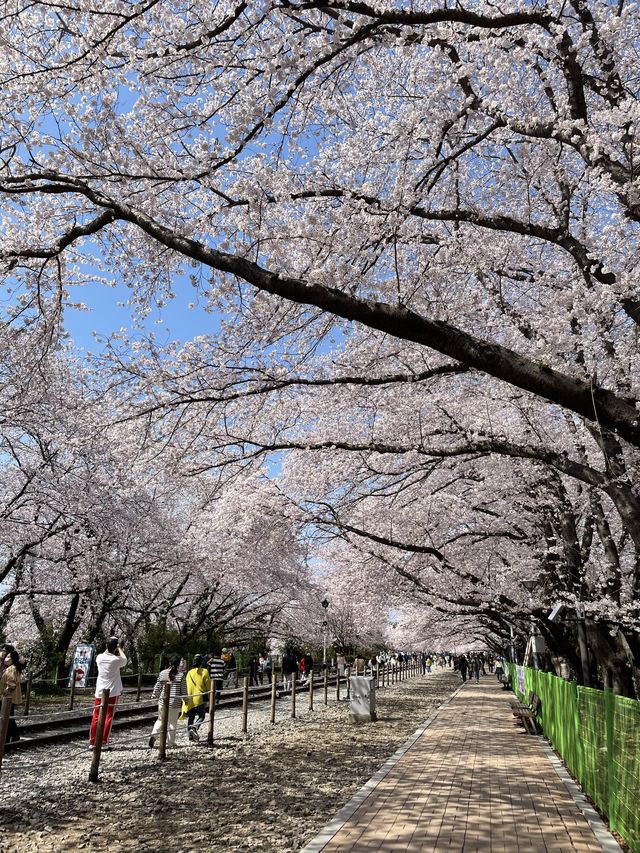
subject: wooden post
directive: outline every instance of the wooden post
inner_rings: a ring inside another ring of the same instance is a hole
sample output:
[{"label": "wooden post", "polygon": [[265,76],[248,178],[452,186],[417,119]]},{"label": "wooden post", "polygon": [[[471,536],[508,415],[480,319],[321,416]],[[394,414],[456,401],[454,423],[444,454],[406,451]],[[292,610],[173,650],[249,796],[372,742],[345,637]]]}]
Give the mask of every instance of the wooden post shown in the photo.
[{"label": "wooden post", "polygon": [[211,680],[209,695],[209,718],[208,727],[207,744],[209,747],[213,747],[214,724],[216,701],[216,692],[214,679]]},{"label": "wooden post", "polygon": [[142,679],[142,671],[139,671],[138,673],[137,688],[137,692],[135,701],[139,703],[141,695]]},{"label": "wooden post", "polygon": [[74,668],[72,672],[72,682],[70,686],[71,687],[70,698],[68,708],[69,711],[73,710],[74,706],[75,695],[76,687],[76,675],[77,669]]},{"label": "wooden post", "polygon": [[346,677],[347,687],[346,698],[348,702],[350,698],[350,682],[351,668],[349,665],[346,669]]},{"label": "wooden post", "polygon": [[248,707],[249,685],[249,677],[244,675],[243,680],[242,711],[242,734],[246,736],[248,729]]},{"label": "wooden post", "polygon": [[105,688],[102,692],[100,709],[97,724],[95,740],[93,749],[91,766],[89,776],[89,781],[95,783],[99,781],[98,775],[102,746],[103,735],[110,695],[110,688]]},{"label": "wooden post", "polygon": [[0,707],[0,773],[4,755],[6,739],[11,711],[12,705],[12,700],[9,696],[2,699]]},{"label": "wooden post", "polygon": [[171,682],[167,682],[164,686],[162,695],[161,716],[160,715],[161,722],[159,752],[159,760],[166,760],[166,749],[168,729],[169,707]]},{"label": "wooden post", "polygon": [[328,670],[325,666],[324,673],[324,682],[323,686],[324,688],[324,705],[326,706],[328,703]]},{"label": "wooden post", "polygon": [[336,668],[336,702],[340,702],[340,692],[341,680],[340,675],[339,668]]},{"label": "wooden post", "polygon": [[292,674],[291,689],[291,718],[295,720],[296,714],[296,691],[297,677],[297,673],[295,670]]},{"label": "wooden post", "polygon": [[276,710],[277,685],[276,674],[274,669],[272,680],[271,688],[271,711],[270,720],[271,724],[275,724]]},{"label": "wooden post", "polygon": [[310,712],[313,710],[314,690],[314,672],[312,668],[309,674],[309,707]]},{"label": "wooden post", "polygon": [[27,685],[25,697],[24,710],[23,715],[28,717],[30,708],[30,701],[32,689],[33,673],[30,671],[28,675]]}]

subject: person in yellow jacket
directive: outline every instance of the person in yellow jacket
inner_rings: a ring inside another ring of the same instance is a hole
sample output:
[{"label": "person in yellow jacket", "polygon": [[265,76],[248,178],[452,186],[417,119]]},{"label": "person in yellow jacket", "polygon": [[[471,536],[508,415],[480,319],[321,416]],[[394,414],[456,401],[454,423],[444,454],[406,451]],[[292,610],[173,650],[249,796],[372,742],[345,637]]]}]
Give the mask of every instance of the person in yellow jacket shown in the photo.
[{"label": "person in yellow jacket", "polygon": [[211,683],[210,676],[207,668],[203,666],[203,656],[198,654],[194,656],[193,667],[186,673],[186,684],[188,692],[188,702],[183,702],[182,715],[187,717],[188,735],[190,741],[199,741],[198,731],[205,717]]}]

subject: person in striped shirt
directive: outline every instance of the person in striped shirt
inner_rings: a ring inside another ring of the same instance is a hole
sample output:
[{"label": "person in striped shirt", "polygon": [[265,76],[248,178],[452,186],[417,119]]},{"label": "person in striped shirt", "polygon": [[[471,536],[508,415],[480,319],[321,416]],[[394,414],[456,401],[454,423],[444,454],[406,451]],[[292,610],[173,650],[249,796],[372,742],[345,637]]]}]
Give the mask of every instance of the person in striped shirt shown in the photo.
[{"label": "person in striped shirt", "polygon": [[172,658],[169,668],[163,670],[159,673],[158,680],[153,689],[151,699],[158,699],[158,716],[149,739],[149,747],[153,748],[162,725],[162,717],[164,690],[167,683],[170,684],[167,729],[167,746],[171,747],[175,745],[178,719],[181,713],[183,699],[188,699],[188,691],[185,679],[185,673],[181,668],[181,657]]},{"label": "person in striped shirt", "polygon": [[209,657],[208,664],[210,677],[214,684],[216,691],[216,702],[220,700],[221,692],[223,686],[225,667],[225,661],[221,658],[218,649]]}]

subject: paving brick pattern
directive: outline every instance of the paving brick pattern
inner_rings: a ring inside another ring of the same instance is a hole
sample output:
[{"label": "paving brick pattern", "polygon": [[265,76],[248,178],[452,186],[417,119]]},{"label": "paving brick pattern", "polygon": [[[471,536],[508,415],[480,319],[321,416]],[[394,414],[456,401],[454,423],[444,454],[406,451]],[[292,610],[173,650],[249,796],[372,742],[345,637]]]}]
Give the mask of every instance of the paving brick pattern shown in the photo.
[{"label": "paving brick pattern", "polygon": [[448,704],[325,846],[314,847],[324,853],[524,853],[600,853],[604,850],[542,750],[540,739],[526,734],[512,716],[508,701],[512,694],[503,690],[491,675],[466,686]]}]

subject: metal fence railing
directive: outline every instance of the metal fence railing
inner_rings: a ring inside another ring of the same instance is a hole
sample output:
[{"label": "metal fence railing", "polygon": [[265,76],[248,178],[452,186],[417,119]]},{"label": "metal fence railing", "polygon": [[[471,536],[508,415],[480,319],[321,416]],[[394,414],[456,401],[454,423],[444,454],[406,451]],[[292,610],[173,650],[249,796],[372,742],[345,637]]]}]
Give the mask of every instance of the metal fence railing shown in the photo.
[{"label": "metal fence railing", "polygon": [[607,816],[611,829],[619,833],[634,853],[640,853],[640,701],[614,695],[612,691],[586,688],[544,672],[511,664],[513,689],[524,700],[530,691],[536,693],[541,701],[537,719],[542,730],[569,770],[601,812]]}]

